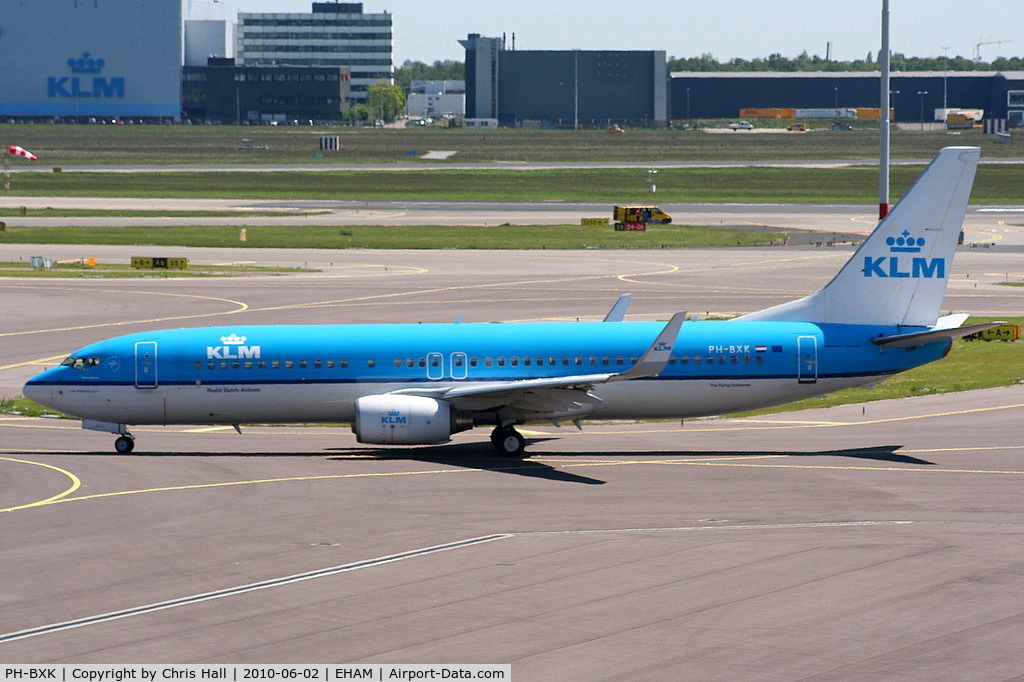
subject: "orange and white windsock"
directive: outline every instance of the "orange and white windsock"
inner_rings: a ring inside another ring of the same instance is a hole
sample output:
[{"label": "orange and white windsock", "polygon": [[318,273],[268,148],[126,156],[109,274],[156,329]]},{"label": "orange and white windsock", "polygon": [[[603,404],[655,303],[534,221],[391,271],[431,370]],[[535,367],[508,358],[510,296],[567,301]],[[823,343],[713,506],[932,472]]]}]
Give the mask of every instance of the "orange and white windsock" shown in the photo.
[{"label": "orange and white windsock", "polygon": [[20,146],[14,145],[10,145],[8,150],[10,154],[17,156],[22,156],[29,160],[38,160],[38,157],[34,154]]}]

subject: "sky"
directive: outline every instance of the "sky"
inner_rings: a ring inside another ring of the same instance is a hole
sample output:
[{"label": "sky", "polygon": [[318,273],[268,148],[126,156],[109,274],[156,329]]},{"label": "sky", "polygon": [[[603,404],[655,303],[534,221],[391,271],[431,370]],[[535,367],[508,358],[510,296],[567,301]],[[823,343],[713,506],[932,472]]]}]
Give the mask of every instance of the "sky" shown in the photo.
[{"label": "sky", "polygon": [[[878,56],[882,0],[857,0],[850,2],[765,2],[761,0],[727,0],[696,2],[684,0],[647,0],[641,3],[623,2],[588,3],[583,0],[516,0],[512,3],[489,0],[363,0],[364,13],[392,13],[395,65],[411,60],[432,63],[437,60],[464,61],[464,51],[457,41],[474,32],[490,38],[505,35],[508,50],[514,33],[516,50],[664,50],[668,57],[694,57],[709,53],[721,63],[737,57],[747,59],[777,54],[794,58],[803,52],[824,57],[831,42],[830,58],[842,61]],[[1008,41],[980,46],[982,60],[1024,55],[1024,1],[1003,0],[889,0],[891,49],[907,56],[925,57],[958,56],[973,58],[978,42]],[[186,18],[232,19],[237,12],[311,12],[312,0],[184,0]]]}]

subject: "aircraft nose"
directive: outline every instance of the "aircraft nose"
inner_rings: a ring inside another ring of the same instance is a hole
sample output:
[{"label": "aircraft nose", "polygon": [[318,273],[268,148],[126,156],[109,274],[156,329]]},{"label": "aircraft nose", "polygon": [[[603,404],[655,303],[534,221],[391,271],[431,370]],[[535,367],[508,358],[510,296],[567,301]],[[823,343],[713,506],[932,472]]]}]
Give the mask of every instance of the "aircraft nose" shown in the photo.
[{"label": "aircraft nose", "polygon": [[26,398],[46,406],[51,406],[52,402],[53,389],[52,385],[46,384],[35,383],[34,380],[29,380],[23,387],[22,393]]}]

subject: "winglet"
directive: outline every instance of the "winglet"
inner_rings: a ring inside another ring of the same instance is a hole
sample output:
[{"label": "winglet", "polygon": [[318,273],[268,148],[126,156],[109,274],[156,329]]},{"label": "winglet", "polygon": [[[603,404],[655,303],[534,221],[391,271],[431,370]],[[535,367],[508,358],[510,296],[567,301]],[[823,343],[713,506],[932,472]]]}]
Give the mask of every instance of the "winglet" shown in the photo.
[{"label": "winglet", "polygon": [[631,299],[631,294],[627,293],[620,296],[619,298],[603,319],[604,322],[619,322],[623,321],[626,310],[627,309]]},{"label": "winglet", "polygon": [[656,376],[661,373],[668,362],[674,344],[687,313],[684,311],[675,313],[651,345],[640,358],[636,365],[624,372],[611,376],[608,381],[628,380]]}]

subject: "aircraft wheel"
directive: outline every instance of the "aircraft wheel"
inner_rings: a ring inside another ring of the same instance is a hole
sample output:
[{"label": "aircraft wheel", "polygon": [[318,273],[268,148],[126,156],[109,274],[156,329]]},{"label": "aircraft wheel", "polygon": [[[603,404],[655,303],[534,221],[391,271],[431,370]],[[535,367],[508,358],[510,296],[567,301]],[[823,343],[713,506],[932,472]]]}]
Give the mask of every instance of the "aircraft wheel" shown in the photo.
[{"label": "aircraft wheel", "polygon": [[521,434],[513,428],[501,429],[503,428],[496,428],[491,436],[492,445],[503,455],[511,457],[522,457],[525,451],[525,440]]},{"label": "aircraft wheel", "polygon": [[115,449],[118,453],[125,454],[131,453],[134,448],[134,439],[128,436],[121,436],[115,440]]}]

